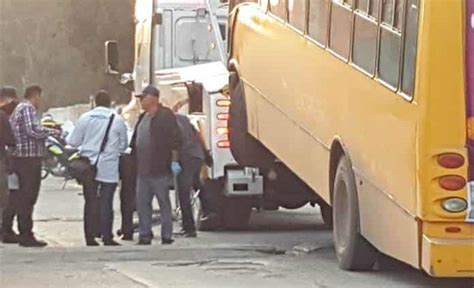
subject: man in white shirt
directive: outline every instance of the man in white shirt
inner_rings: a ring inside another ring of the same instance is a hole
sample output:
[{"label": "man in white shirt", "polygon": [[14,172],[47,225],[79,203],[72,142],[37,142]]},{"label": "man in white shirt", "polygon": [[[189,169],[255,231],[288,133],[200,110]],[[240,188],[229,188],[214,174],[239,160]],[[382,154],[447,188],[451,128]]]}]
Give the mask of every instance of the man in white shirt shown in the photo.
[{"label": "man in white shirt", "polygon": [[[95,246],[100,245],[93,239],[101,234],[104,245],[109,246],[116,246],[121,244],[114,241],[112,232],[113,222],[113,197],[119,181],[119,157],[128,147],[127,127],[124,120],[120,116],[115,114],[111,108],[111,98],[107,91],[101,90],[96,94],[95,98],[96,108],[82,115],[79,120],[72,134],[68,140],[69,145],[80,148],[80,155],[88,158],[91,164],[96,165],[97,171],[95,180],[90,183],[83,183],[83,192],[85,200],[84,217],[84,228],[86,243],[89,246]],[[104,151],[99,153],[103,141],[112,115],[114,115],[113,121],[111,125]],[[98,228],[100,222],[100,233]]]}]

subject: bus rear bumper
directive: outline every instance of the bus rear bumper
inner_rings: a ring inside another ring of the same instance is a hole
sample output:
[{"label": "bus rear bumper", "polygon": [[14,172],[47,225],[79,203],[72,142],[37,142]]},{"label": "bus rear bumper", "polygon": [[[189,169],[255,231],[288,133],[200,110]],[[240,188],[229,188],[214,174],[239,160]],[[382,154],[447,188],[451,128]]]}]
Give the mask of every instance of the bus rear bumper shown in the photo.
[{"label": "bus rear bumper", "polygon": [[422,267],[430,276],[437,277],[474,277],[474,239],[453,239],[433,238],[423,235],[422,244]]}]

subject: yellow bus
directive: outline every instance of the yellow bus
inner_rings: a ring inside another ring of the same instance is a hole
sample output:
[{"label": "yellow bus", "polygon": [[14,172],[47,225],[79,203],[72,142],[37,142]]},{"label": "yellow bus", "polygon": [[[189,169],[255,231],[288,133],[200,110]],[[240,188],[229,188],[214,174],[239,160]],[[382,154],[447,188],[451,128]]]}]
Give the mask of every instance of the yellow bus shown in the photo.
[{"label": "yellow bus", "polygon": [[[474,145],[474,0],[260,0],[236,5],[231,12],[229,34],[229,59],[231,103],[242,106],[231,108],[230,118],[245,119],[246,136],[232,135],[234,129],[230,126],[231,138],[241,137],[240,142],[256,141],[287,166],[333,208],[335,249],[340,268],[347,270],[367,270],[373,268],[377,253],[384,253],[437,277],[474,277],[474,184]],[[245,155],[237,158],[246,163]]]}]

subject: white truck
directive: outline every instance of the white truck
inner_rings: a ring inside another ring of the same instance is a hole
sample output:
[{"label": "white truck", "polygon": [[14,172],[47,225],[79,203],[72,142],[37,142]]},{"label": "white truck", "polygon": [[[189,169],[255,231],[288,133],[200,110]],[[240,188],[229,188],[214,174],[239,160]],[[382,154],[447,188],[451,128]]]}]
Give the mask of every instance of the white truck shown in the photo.
[{"label": "white truck", "polygon": [[[288,168],[260,144],[253,140],[246,132],[240,107],[244,104],[232,101],[224,87],[234,87],[235,76],[227,70],[228,13],[230,8],[242,1],[234,0],[136,0],[136,17],[135,58],[133,72],[120,75],[121,80],[133,93],[140,93],[145,86],[151,84],[159,87],[163,104],[187,115],[196,125],[204,137],[214,159],[214,166],[207,170],[204,176],[204,191],[214,196],[213,206],[219,217],[221,226],[230,229],[240,229],[248,225],[252,208],[274,210],[283,207],[289,209],[299,208],[309,203],[313,205],[319,204],[324,222],[332,226],[332,209],[315,195],[312,190]],[[106,73],[118,76],[118,43],[114,41],[106,41]],[[139,111],[133,98],[128,111],[134,119]],[[196,209],[198,229],[200,224],[199,209]],[[283,133],[276,128],[275,133]],[[203,225],[201,229],[210,228]]]},{"label": "white truck", "polygon": [[[106,74],[119,75],[120,81],[128,87],[132,95],[132,103],[129,108],[135,106],[133,94],[140,93],[145,86],[152,84],[160,88],[161,94],[161,102],[166,106],[187,115],[197,127],[203,136],[214,160],[214,165],[204,173],[204,190],[213,197],[213,210],[219,217],[219,226],[231,229],[242,228],[247,225],[253,207],[258,206],[263,195],[263,179],[257,168],[239,167],[233,158],[229,148],[228,129],[228,121],[230,100],[225,92],[229,75],[225,65],[227,53],[226,49],[228,6],[220,1],[200,0],[137,0],[135,11],[136,28],[135,35],[135,55],[133,72],[120,75],[119,70],[118,44],[115,40],[105,42],[106,54]],[[195,205],[198,229],[211,229],[216,227],[200,225],[200,205]],[[137,114],[140,109],[127,109],[128,113]],[[136,119],[136,115],[125,115]]]}]

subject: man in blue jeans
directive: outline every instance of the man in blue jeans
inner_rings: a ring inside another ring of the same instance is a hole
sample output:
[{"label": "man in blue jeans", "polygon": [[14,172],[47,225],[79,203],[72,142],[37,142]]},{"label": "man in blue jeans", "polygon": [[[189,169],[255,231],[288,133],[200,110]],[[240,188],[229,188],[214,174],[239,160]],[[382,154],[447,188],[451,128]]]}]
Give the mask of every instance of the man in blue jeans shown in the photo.
[{"label": "man in blue jeans", "polygon": [[[120,116],[115,114],[111,108],[111,98],[107,91],[102,90],[97,93],[95,97],[96,108],[82,115],[79,120],[68,142],[71,146],[80,147],[80,155],[88,158],[92,164],[97,166],[97,173],[94,181],[93,177],[88,183],[83,183],[83,192],[85,200],[84,215],[84,227],[86,246],[96,246],[100,245],[93,239],[101,235],[104,245],[109,246],[116,246],[120,244],[113,240],[112,227],[113,229],[113,197],[119,181],[119,157],[126,149],[128,145],[127,130],[125,122]],[[104,151],[100,153],[101,146],[106,135],[106,130],[110,124],[109,131]],[[100,222],[100,229],[97,227]]]},{"label": "man in blue jeans", "polygon": [[135,128],[131,143],[132,150],[132,154],[136,155],[137,163],[137,210],[139,218],[139,245],[150,245],[152,240],[152,203],[154,196],[156,196],[160,207],[161,235],[162,244],[171,244],[175,241],[172,238],[173,227],[172,222],[172,213],[169,190],[173,175],[177,176],[181,171],[178,152],[181,146],[181,135],[175,115],[170,109],[162,106],[159,102],[160,93],[158,89],[152,86],[146,87],[141,95],[137,95],[140,99],[142,107],[145,112],[141,115]]}]

